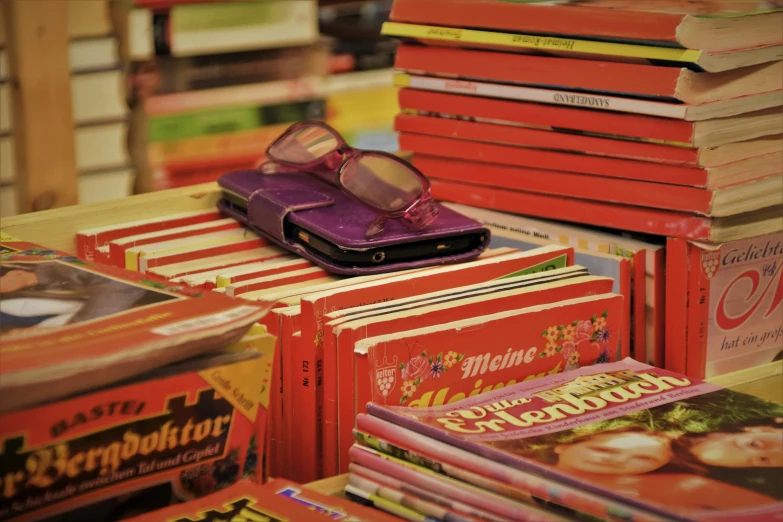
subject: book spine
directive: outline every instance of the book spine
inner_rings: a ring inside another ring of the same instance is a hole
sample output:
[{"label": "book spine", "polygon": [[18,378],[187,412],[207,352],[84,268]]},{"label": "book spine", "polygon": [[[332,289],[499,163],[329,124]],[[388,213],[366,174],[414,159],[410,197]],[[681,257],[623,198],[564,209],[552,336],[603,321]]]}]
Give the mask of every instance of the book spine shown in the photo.
[{"label": "book spine", "polygon": [[403,45],[398,48],[395,60],[395,69],[431,75],[468,78],[483,81],[572,90],[602,92],[607,94],[616,93],[672,99],[676,96],[676,85],[683,70],[676,68],[587,60],[577,60],[559,57],[551,57],[509,53],[499,53],[461,48]]},{"label": "book spine", "polygon": [[462,2],[457,10],[449,0],[395,0],[389,19],[396,22],[421,23],[436,23],[449,26],[486,27],[514,31],[525,31],[533,33],[575,34],[591,36],[667,42],[677,43],[677,29],[683,19],[683,15],[642,11],[636,12],[620,9],[592,8],[588,6],[550,5],[538,5],[527,3],[508,3]]},{"label": "book spine", "polygon": [[406,133],[399,134],[400,149],[419,154],[461,159],[480,162],[485,162],[490,158],[492,163],[523,167],[593,175],[618,179],[644,181],[692,187],[707,187],[708,175],[704,169],[642,162],[617,158],[603,157],[547,150],[541,150],[482,142]]},{"label": "book spine", "polygon": [[563,133],[525,127],[441,117],[432,117],[413,114],[398,114],[395,120],[395,130],[399,132],[431,135],[461,139],[545,149],[575,152],[582,154],[620,158],[673,165],[698,167],[699,159],[699,149],[686,148],[635,141],[589,136],[570,133]]},{"label": "book spine", "polygon": [[654,297],[652,301],[653,308],[654,348],[654,352],[651,361],[652,365],[661,368],[665,368],[666,326],[666,249],[660,248],[654,253],[654,278],[653,285]]},{"label": "book spine", "polygon": [[200,250],[157,256],[144,257],[140,258],[139,271],[144,273],[149,269],[153,267],[160,266],[220,255],[267,246],[269,246],[269,242],[266,239],[255,238],[241,241],[233,240],[226,244],[220,244],[207,247]]},{"label": "book spine", "polygon": [[412,163],[430,178],[514,190],[599,201],[605,203],[623,204],[682,212],[709,214],[714,193],[709,190],[641,181],[568,173],[551,170],[542,170],[522,167],[466,161],[426,155],[416,155]]},{"label": "book spine", "polygon": [[321,464],[319,457],[321,423],[317,409],[317,394],[322,388],[322,367],[323,363],[322,324],[326,304],[321,300],[314,302],[304,298],[301,303],[301,326],[302,338],[294,359],[293,375],[294,383],[294,407],[299,424],[311,427],[307,429],[300,429],[293,435],[292,442],[297,448],[298,458],[307,464],[300,475],[300,482],[310,482],[319,479]]},{"label": "book spine", "polygon": [[689,309],[690,267],[689,244],[686,240],[675,238],[668,238],[666,249],[666,340],[664,369],[684,374],[687,369],[686,360]]},{"label": "book spine", "polygon": [[[338,453],[339,473],[347,473],[349,461],[348,453],[353,442],[352,432],[359,412],[359,405],[356,399],[357,378],[359,374],[357,367],[360,356],[354,353],[354,330],[343,330],[337,339],[338,367]],[[367,378],[367,373],[363,378]]]},{"label": "book spine", "polygon": [[433,92],[421,90],[402,88],[399,92],[400,109],[407,110],[427,111],[431,113],[466,116],[486,119],[499,122],[513,122],[548,130],[567,129],[605,137],[621,137],[651,141],[673,145],[693,146],[694,124],[692,122],[632,114],[622,114],[570,107],[530,103],[512,100],[504,100],[457,94]]},{"label": "book spine", "polygon": [[644,45],[624,44],[543,36],[506,33],[491,31],[484,31],[447,27],[385,22],[382,27],[382,35],[418,39],[437,42],[458,42],[462,45],[477,44],[512,50],[527,49],[541,51],[550,51],[575,55],[627,58],[637,58],[692,64],[697,62],[702,51],[668,47],[657,47]]},{"label": "book spine", "polygon": [[323,413],[322,436],[320,452],[323,463],[322,476],[330,477],[339,474],[338,444],[337,435],[338,426],[337,422],[338,410],[338,367],[337,342],[333,327],[327,323],[323,325],[324,376],[323,399]]},{"label": "book spine", "polygon": [[296,375],[293,367],[296,351],[299,347],[296,341],[301,337],[293,337],[295,332],[300,331],[299,315],[291,315],[282,313],[280,317],[280,346],[282,357],[283,415],[283,425],[284,457],[285,467],[278,476],[298,481],[301,466],[309,464],[301,459],[297,445],[294,439],[296,432],[306,428],[304,424],[300,422],[301,418],[295,408],[295,398],[294,394],[296,385],[295,379]]},{"label": "book spine", "polygon": [[524,208],[527,215],[541,218],[567,221],[584,224],[586,219],[592,225],[666,236],[666,235],[695,240],[708,240],[711,229],[712,219],[685,213],[668,212],[625,205],[608,204],[596,201],[578,200],[573,198],[480,186],[433,179],[432,184],[433,195],[436,199],[512,213]]},{"label": "book spine", "polygon": [[[697,245],[689,244],[689,261],[688,320],[686,343],[686,375],[700,379],[705,378],[706,346],[707,340],[708,316],[710,304],[710,281],[706,276],[702,267],[704,250]],[[720,260],[720,252],[717,250],[712,252],[716,259]]]},{"label": "book spine", "polygon": [[647,363],[646,330],[647,275],[646,262],[646,250],[642,249],[634,254],[631,261],[632,267],[632,274],[633,288],[631,294],[633,299],[632,304],[633,323],[629,325],[633,330],[633,352],[629,355],[641,362]]},{"label": "book spine", "polygon": [[491,83],[462,79],[439,78],[397,73],[394,79],[396,86],[439,92],[455,93],[511,100],[579,107],[678,119],[686,119],[688,106],[612,96],[605,94],[594,94],[527,87],[522,86]]}]

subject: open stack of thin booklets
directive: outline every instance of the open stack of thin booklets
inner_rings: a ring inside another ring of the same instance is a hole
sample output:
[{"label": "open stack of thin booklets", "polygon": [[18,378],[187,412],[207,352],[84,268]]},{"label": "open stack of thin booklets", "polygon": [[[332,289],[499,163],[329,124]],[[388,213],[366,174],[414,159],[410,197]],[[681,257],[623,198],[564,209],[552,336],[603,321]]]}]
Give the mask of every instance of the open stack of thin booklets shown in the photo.
[{"label": "open stack of thin booklets", "polygon": [[720,242],[736,239],[739,225],[752,225],[756,236],[775,230],[774,218],[783,210],[783,116],[783,11],[779,2],[757,1],[724,2],[573,0],[538,1],[468,0],[395,0],[390,21],[384,25],[383,33],[404,40],[395,57],[402,113],[396,120],[401,149],[415,153],[413,162],[433,181],[433,194],[440,199],[541,217],[696,240]]},{"label": "open stack of thin booklets", "polygon": [[368,413],[357,418],[347,493],[409,520],[563,521],[567,520],[646,521],[777,521],[783,511],[783,406],[628,359],[619,362],[588,366],[565,374],[548,376],[442,405],[416,409],[381,401],[368,405]]},{"label": "open stack of thin booklets", "polygon": [[288,478],[303,483],[347,471],[355,418],[370,400],[416,407],[443,404],[517,382],[632,355],[628,337],[629,308],[618,279],[596,275],[575,261],[574,246],[530,243],[515,248],[503,246],[488,249],[480,258],[470,262],[401,272],[347,278],[337,277],[277,247],[212,209],[81,231],[77,239],[79,255],[143,273],[148,280],[252,301],[273,310],[261,320],[266,332],[277,337],[276,362],[269,380],[269,418],[264,471],[266,476]]}]

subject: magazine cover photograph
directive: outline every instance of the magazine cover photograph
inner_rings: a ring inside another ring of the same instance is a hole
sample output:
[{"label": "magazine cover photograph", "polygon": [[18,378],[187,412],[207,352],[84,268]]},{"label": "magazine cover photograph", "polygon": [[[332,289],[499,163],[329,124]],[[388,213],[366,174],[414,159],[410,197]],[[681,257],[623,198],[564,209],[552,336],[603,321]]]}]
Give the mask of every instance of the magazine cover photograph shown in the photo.
[{"label": "magazine cover photograph", "polygon": [[744,516],[743,520],[770,520],[770,516],[781,513],[783,495],[783,406],[626,359],[621,362],[593,366],[511,387],[444,406],[418,409],[368,405],[369,414],[486,457],[493,476],[504,476],[503,466],[556,478],[607,497],[622,498],[651,511],[688,520],[722,520],[721,515]]},{"label": "magazine cover photograph", "polygon": [[176,299],[174,295],[109,277],[70,263],[54,261],[36,262],[0,261],[0,335],[11,335],[28,328],[53,328],[106,317],[140,307]]}]

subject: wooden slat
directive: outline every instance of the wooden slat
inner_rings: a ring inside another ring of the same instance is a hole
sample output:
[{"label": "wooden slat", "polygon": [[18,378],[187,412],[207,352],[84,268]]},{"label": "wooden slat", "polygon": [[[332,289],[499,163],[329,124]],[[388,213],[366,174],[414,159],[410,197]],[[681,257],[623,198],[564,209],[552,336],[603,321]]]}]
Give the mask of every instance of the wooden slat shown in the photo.
[{"label": "wooden slat", "polygon": [[61,0],[4,0],[2,4],[9,59],[13,132],[18,179],[17,188],[18,212],[27,212],[77,204],[78,198],[68,48],[68,3]]},{"label": "wooden slat", "polygon": [[72,253],[76,251],[75,235],[82,230],[161,216],[174,213],[214,208],[220,193],[216,182],[134,196],[122,199],[70,207],[5,218],[0,223],[0,229],[4,234],[51,248]]}]

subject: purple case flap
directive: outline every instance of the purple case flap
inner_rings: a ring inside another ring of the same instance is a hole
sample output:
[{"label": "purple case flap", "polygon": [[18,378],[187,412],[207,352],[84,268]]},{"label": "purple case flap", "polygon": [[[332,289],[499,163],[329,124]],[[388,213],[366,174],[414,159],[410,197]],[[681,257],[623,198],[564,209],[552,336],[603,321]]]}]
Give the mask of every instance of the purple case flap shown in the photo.
[{"label": "purple case flap", "polygon": [[[348,197],[339,188],[308,174],[263,174],[253,170],[233,172],[219,178],[221,187],[248,199],[247,217],[233,210],[229,205],[221,204],[223,211],[291,250],[335,273],[354,275],[384,272],[458,262],[476,257],[489,245],[490,233],[481,224],[439,204],[439,215],[434,224],[422,231],[411,230],[399,220],[389,220],[381,236],[367,241],[365,231],[377,216],[373,211]],[[292,241],[286,239],[282,227],[286,215],[292,223],[337,245],[344,250],[363,250],[408,242],[437,238],[443,239],[473,233],[485,233],[484,245],[470,252],[442,257],[368,267],[349,267],[337,264],[333,261]]]}]

